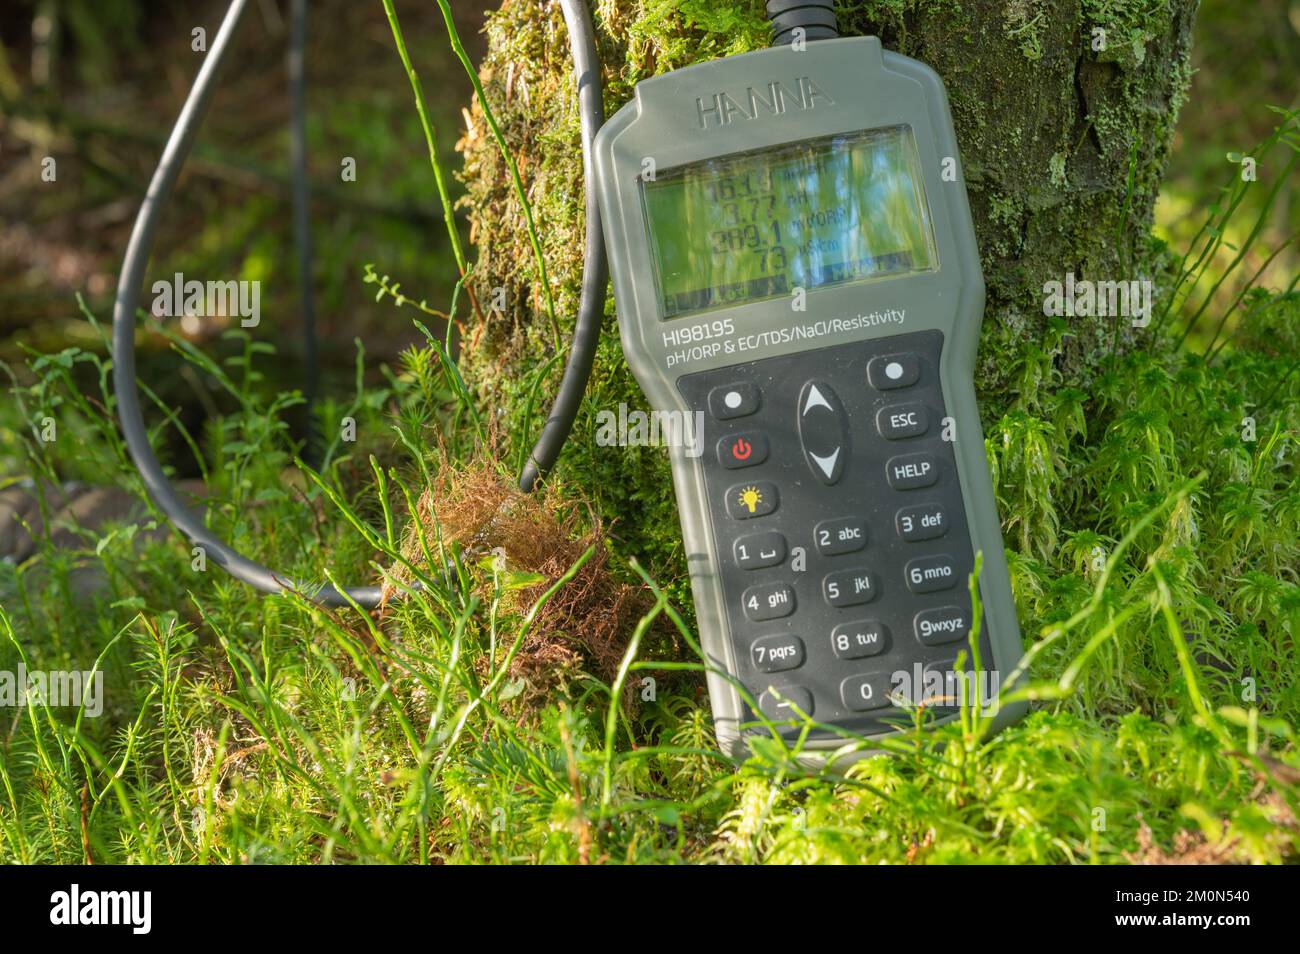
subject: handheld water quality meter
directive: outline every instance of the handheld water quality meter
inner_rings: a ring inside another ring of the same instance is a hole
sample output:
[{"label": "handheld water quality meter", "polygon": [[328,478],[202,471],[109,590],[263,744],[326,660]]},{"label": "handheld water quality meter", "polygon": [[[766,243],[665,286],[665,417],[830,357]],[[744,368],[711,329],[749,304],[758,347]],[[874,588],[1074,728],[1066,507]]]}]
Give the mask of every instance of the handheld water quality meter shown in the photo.
[{"label": "handheld water quality meter", "polygon": [[[1008,673],[1022,652],[973,387],[973,367],[985,292],[964,183],[942,171],[957,168],[957,146],[942,81],[929,67],[862,37],[825,39],[720,59],[648,79],[597,134],[593,160],[624,352],[654,410],[700,416],[697,445],[669,451],[703,648],[715,668],[709,686],[719,742],[739,755],[745,733],[761,725],[735,681],[784,735],[804,731],[802,715],[873,738],[889,734],[905,719],[899,700],[930,701],[936,716],[952,718],[951,699],[925,695],[925,686],[952,686],[958,652],[968,646],[973,614],[967,586],[976,552],[981,552],[982,664],[987,674]],[[807,736],[809,749],[835,749],[845,740],[822,728]],[[1002,723],[1019,714],[1004,706]]]}]

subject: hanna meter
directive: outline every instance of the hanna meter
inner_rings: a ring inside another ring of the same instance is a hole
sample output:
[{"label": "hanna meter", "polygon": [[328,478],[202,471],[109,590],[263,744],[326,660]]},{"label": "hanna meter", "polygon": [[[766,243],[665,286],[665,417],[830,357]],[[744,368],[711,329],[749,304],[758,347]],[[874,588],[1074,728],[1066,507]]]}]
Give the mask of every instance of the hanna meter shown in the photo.
[{"label": "hanna meter", "polygon": [[[985,289],[945,91],[937,74],[920,62],[886,51],[874,36],[820,40],[721,59],[645,80],[595,139],[595,170],[623,348],[654,410],[700,416],[699,446],[671,448],[672,467],[703,648],[711,667],[709,687],[719,741],[732,754],[743,754],[745,733],[775,729],[815,750],[843,746],[838,729],[878,738],[911,723],[910,706],[923,703],[938,719],[953,719],[959,677],[989,701],[1022,652],[972,381]],[[982,552],[980,650],[983,675],[958,670],[958,653],[968,648],[973,622],[968,580]],[[1019,714],[1006,705],[997,716],[1002,723]]]}]

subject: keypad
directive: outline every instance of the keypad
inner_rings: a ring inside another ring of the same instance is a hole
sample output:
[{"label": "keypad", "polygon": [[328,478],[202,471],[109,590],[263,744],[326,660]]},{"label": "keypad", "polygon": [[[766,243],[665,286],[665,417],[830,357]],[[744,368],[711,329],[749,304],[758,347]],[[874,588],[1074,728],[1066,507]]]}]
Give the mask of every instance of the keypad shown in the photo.
[{"label": "keypad", "polygon": [[777,723],[794,717],[776,694],[822,721],[868,732],[883,730],[900,717],[893,688],[939,678],[966,645],[971,627],[967,581],[974,561],[952,445],[938,424],[947,415],[938,373],[943,342],[941,332],[929,331],[821,349],[681,377],[677,384],[692,411],[705,411],[703,468],[717,574],[726,604],[737,675],[768,718]]},{"label": "keypad", "polygon": [[857,659],[877,655],[885,651],[888,640],[887,632],[883,624],[875,620],[862,620],[838,624],[832,631],[831,636],[832,650],[838,659]]},{"label": "keypad", "polygon": [[804,644],[800,638],[792,635],[779,634],[758,639],[751,644],[751,655],[754,667],[761,672],[772,673],[794,669],[802,665],[805,659]]},{"label": "keypad", "polygon": [[892,679],[890,672],[874,672],[866,674],[847,677],[841,683],[841,698],[846,708],[856,712],[869,711],[890,706],[890,695]]},{"label": "keypad", "polygon": [[818,552],[824,556],[831,556],[852,553],[863,549],[867,543],[867,527],[865,519],[856,516],[822,521],[813,528],[813,536]]},{"label": "keypad", "polygon": [[914,620],[916,637],[922,643],[929,646],[935,646],[967,639],[970,629],[970,614],[968,608],[955,606],[947,606],[917,612]]},{"label": "keypad", "polygon": [[903,575],[907,586],[914,593],[927,593],[950,589],[957,585],[961,576],[955,560],[946,554],[938,554],[911,559],[905,566]]},{"label": "keypad", "polygon": [[732,518],[742,520],[769,515],[777,509],[779,498],[779,492],[775,484],[769,482],[758,481],[750,483],[734,485],[725,492],[725,508]]},{"label": "keypad", "polygon": [[925,434],[929,427],[928,412],[924,404],[919,402],[912,402],[906,404],[892,405],[881,408],[876,415],[877,430],[881,436],[888,440],[900,440]]},{"label": "keypad", "polygon": [[877,595],[877,589],[873,574],[864,567],[827,574],[822,582],[826,602],[835,607],[853,606],[868,603]]},{"label": "keypad", "polygon": [[[928,664],[923,671],[922,685],[916,688],[915,697],[916,701],[932,709],[953,711],[960,704],[962,696],[962,688],[960,680],[970,680],[971,675],[968,661],[966,671],[957,669],[957,659],[947,658],[942,660]],[[981,688],[980,695],[987,695]],[[968,692],[972,688],[968,682]],[[979,688],[977,681],[974,688]]]},{"label": "keypad", "polygon": [[900,455],[890,458],[885,467],[888,483],[894,490],[913,490],[932,486],[938,481],[938,461],[933,453],[924,452]]},{"label": "keypad", "polygon": [[775,583],[751,586],[743,592],[741,602],[746,616],[752,621],[765,621],[788,616],[794,612],[796,604],[795,592],[792,586],[786,583]]},{"label": "keypad", "polygon": [[724,468],[735,469],[756,466],[766,461],[769,451],[769,446],[767,436],[760,432],[748,432],[720,438],[717,445],[717,454],[719,461]]},{"label": "keypad", "polygon": [[879,391],[884,391],[907,387],[916,383],[920,374],[920,364],[918,356],[912,352],[899,354],[880,355],[870,359],[867,364],[867,374],[869,385]]},{"label": "keypad", "polygon": [[798,429],[800,441],[811,473],[820,483],[832,485],[838,482],[843,472],[848,452],[847,422],[843,407],[836,393],[826,382],[810,380],[802,386],[798,403]]},{"label": "keypad", "polygon": [[779,565],[784,562],[788,550],[785,537],[779,531],[767,531],[758,533],[747,534],[736,539],[733,545],[733,553],[736,564],[743,569],[752,570]]},{"label": "keypad", "polygon": [[[767,718],[774,722],[791,721],[801,721],[799,717],[790,707],[796,707],[809,717],[815,713],[815,699],[808,689],[795,685],[772,685],[762,692],[758,698],[759,708]],[[777,692],[781,697],[778,701]]]},{"label": "keypad", "polygon": [[710,413],[718,420],[726,420],[747,416],[755,413],[760,408],[761,398],[759,389],[753,383],[735,382],[730,384],[716,387],[709,393],[708,401]]},{"label": "keypad", "polygon": [[948,519],[942,504],[930,503],[901,508],[895,515],[895,526],[899,537],[908,542],[918,542],[941,537],[947,533]]}]

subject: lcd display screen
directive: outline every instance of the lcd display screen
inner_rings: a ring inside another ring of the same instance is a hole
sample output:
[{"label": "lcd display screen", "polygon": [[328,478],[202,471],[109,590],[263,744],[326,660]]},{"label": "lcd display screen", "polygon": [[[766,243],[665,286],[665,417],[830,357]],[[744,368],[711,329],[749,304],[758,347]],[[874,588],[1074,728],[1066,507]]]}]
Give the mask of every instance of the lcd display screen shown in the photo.
[{"label": "lcd display screen", "polygon": [[938,266],[914,137],[907,125],[840,135],[711,159],[666,170],[641,186],[664,319],[670,319],[791,294],[797,288],[810,289],[932,270]]}]

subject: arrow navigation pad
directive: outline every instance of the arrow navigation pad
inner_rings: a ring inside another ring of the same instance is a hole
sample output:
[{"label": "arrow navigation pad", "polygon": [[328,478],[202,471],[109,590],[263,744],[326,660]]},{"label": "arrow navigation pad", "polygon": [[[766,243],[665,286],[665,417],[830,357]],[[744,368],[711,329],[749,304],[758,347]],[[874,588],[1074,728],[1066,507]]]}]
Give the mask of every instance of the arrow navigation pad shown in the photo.
[{"label": "arrow navigation pad", "polygon": [[810,380],[803,387],[799,401],[798,429],[802,446],[810,468],[815,476],[824,484],[833,485],[841,478],[846,454],[847,430],[842,406],[834,391],[825,383]]}]

